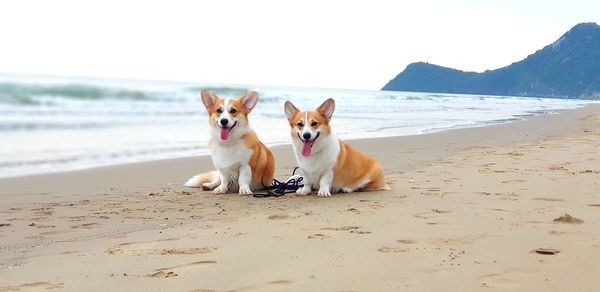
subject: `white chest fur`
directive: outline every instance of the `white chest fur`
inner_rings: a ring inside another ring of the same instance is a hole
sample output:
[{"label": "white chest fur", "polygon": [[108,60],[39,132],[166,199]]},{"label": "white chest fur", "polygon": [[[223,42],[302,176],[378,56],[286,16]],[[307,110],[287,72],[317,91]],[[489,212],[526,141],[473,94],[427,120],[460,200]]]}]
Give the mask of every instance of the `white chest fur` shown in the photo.
[{"label": "white chest fur", "polygon": [[339,152],[339,141],[335,135],[331,135],[321,141],[318,141],[322,143],[318,149],[313,149],[315,153],[307,157],[306,157],[301,154],[302,142],[295,139],[293,145],[295,154],[298,165],[306,179],[313,184],[318,183],[323,175],[327,172],[332,171],[332,170],[336,163]]},{"label": "white chest fur", "polygon": [[252,152],[245,144],[242,139],[233,143],[224,145],[217,143],[210,143],[209,147],[214,166],[223,174],[227,177],[230,182],[237,184],[237,179],[239,175],[239,170],[241,166],[248,165]]}]

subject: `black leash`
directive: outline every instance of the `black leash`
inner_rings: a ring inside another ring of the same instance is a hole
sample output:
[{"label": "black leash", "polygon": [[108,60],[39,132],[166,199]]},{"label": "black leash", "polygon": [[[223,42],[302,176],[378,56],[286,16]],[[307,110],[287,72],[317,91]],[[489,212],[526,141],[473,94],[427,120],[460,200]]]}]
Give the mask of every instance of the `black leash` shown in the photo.
[{"label": "black leash", "polygon": [[[253,194],[254,197],[258,198],[273,197],[277,197],[282,196],[288,193],[292,193],[304,185],[299,183],[303,181],[303,177],[299,177],[297,178],[293,178],[283,182],[274,179],[271,185],[267,187],[263,185],[263,192],[258,192]],[[299,167],[295,167],[293,171],[292,176],[294,176],[296,171]]]}]

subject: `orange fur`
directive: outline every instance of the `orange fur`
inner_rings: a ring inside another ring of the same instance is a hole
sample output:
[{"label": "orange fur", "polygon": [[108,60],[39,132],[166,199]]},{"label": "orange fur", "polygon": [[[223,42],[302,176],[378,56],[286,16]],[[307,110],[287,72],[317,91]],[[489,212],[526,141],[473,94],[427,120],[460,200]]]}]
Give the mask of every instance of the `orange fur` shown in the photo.
[{"label": "orange fur", "polygon": [[[235,114],[230,114],[234,117],[235,117],[239,115],[243,115],[246,120],[250,111],[242,105],[242,99],[245,97],[243,96],[237,99],[231,99],[230,102],[230,106],[231,106],[237,110]],[[216,112],[216,111],[218,107],[223,105],[225,100],[215,95],[216,99],[214,103],[211,107],[207,108],[208,114],[209,112],[209,117],[213,117],[213,115],[219,116],[220,114]]]},{"label": "orange fur", "polygon": [[249,164],[252,170],[252,185],[259,185],[268,186],[272,184],[274,173],[274,158],[272,152],[260,141],[255,133],[249,133],[244,136],[243,139],[248,148],[252,149],[253,153],[249,160]]},{"label": "orange fur", "polygon": [[200,174],[198,180],[197,187],[201,187],[204,183],[208,183],[214,180],[215,176],[218,175],[216,171],[211,171],[207,172]]},{"label": "orange fur", "polygon": [[333,184],[341,186],[353,186],[358,185],[362,180],[369,179],[368,183],[360,188],[360,190],[370,191],[371,190],[377,190],[387,188],[384,177],[384,173],[382,168],[378,162],[373,158],[360,152],[350,145],[340,140],[340,151],[338,155],[337,161],[333,169],[334,173],[334,177]]}]

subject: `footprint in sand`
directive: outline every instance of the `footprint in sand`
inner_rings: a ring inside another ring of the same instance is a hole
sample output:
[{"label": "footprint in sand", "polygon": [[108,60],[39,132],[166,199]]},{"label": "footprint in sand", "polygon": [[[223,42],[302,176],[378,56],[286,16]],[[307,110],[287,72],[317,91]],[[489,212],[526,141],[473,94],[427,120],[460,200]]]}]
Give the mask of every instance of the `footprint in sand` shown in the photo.
[{"label": "footprint in sand", "polygon": [[169,238],[156,241],[138,242],[124,243],[116,245],[108,249],[106,253],[113,255],[119,254],[140,255],[156,254],[163,255],[187,255],[209,253],[217,249],[212,247],[204,247],[184,248],[178,247],[174,248],[165,246],[171,242],[179,240],[179,238]]},{"label": "footprint in sand", "polygon": [[512,269],[501,273],[492,274],[488,274],[478,277],[481,283],[481,287],[486,288],[514,289],[520,288],[524,282],[529,281],[533,278],[537,276],[537,272],[529,272],[525,270],[516,269]]},{"label": "footprint in sand", "polygon": [[39,232],[41,233],[37,234],[43,237],[43,236],[54,235],[67,233],[70,231],[56,230],[55,230],[53,231]]},{"label": "footprint in sand", "polygon": [[199,261],[183,265],[166,268],[161,268],[154,270],[154,272],[146,274],[145,277],[160,278],[165,278],[174,277],[184,273],[189,272],[189,270],[192,270],[209,265],[216,264],[216,261]]},{"label": "footprint in sand", "polygon": [[147,277],[158,278],[166,278],[178,276],[179,275],[171,271],[167,272],[161,271],[157,271],[159,272],[151,273],[146,275]]},{"label": "footprint in sand", "polygon": [[53,208],[41,207],[43,208],[39,208],[31,209],[31,211],[34,211],[33,215],[41,217],[46,217],[54,214],[54,212]]},{"label": "footprint in sand", "polygon": [[568,214],[566,214],[564,215],[554,219],[553,222],[558,223],[576,224],[580,224],[584,222],[582,219],[576,218]]},{"label": "footprint in sand", "polygon": [[321,228],[321,230],[327,230],[338,231],[342,231],[355,230],[360,229],[360,226],[344,226],[340,227],[329,227]]},{"label": "footprint in sand", "polygon": [[39,282],[32,282],[34,283],[29,283],[13,286],[12,285],[6,286],[0,286],[0,291],[20,291],[24,290],[31,291],[31,290],[35,291],[42,290],[59,289],[64,288],[64,283]]},{"label": "footprint in sand", "polygon": [[548,167],[548,170],[555,171],[568,171],[568,169],[563,166],[559,165],[550,165],[552,166]]},{"label": "footprint in sand", "polygon": [[370,234],[373,232],[368,231],[358,230],[351,230],[350,233],[357,234]]},{"label": "footprint in sand", "polygon": [[556,202],[565,202],[565,200],[564,199],[556,198],[536,197],[538,198],[533,198],[533,200],[543,201]]},{"label": "footprint in sand", "polygon": [[275,285],[292,284],[293,282],[289,280],[275,280],[277,281],[272,281],[266,284]]},{"label": "footprint in sand", "polygon": [[[233,291],[244,291],[248,290],[257,291],[262,291],[267,289],[268,288],[265,288],[270,286],[273,288],[269,289],[270,290],[276,287],[271,286],[280,286],[290,285],[294,283],[293,281],[287,280],[277,280],[269,282],[262,284],[254,285],[250,286],[240,287],[236,289],[232,290]],[[288,291],[280,287],[278,287],[277,291]],[[200,290],[201,292],[205,292],[204,290]],[[191,291],[195,291],[197,290],[193,290]],[[209,290],[207,291],[211,291],[213,290]]]},{"label": "footprint in sand", "polygon": [[20,208],[10,208],[2,211],[0,211],[0,214],[9,214],[18,213],[16,212],[23,210]]},{"label": "footprint in sand", "polygon": [[160,252],[161,255],[177,255],[175,254],[183,255],[200,254],[207,253],[211,252],[217,248],[168,248],[166,249],[161,249]]},{"label": "footprint in sand", "polygon": [[439,193],[441,192],[441,188],[437,187],[430,187],[428,188],[427,188],[423,191],[419,192],[423,195],[431,196],[434,195],[444,195],[443,193]]},{"label": "footprint in sand", "polygon": [[28,225],[28,226],[40,228],[53,228],[56,226],[52,225],[48,225],[35,223],[31,223],[29,224]]},{"label": "footprint in sand", "polygon": [[87,223],[83,224],[71,226],[71,229],[92,229],[101,227],[100,224],[96,223]]},{"label": "footprint in sand", "polygon": [[430,240],[431,243],[435,245],[441,246],[446,245],[465,245],[470,244],[478,240],[487,237],[484,235],[464,235],[464,236],[452,238],[434,238]]},{"label": "footprint in sand", "polygon": [[155,241],[139,242],[134,242],[124,243],[118,244],[108,249],[107,252],[109,254],[135,254],[133,255],[151,254],[157,250],[156,246],[164,242],[176,241],[180,238],[166,238],[168,239],[163,239]]},{"label": "footprint in sand", "polygon": [[287,214],[275,214],[268,216],[269,221],[270,220],[283,220],[292,218],[293,217]]},{"label": "footprint in sand", "polygon": [[[72,222],[78,222],[83,221],[88,217],[86,216],[69,216],[71,217],[66,217],[68,219],[65,220]],[[62,217],[60,218],[66,218],[64,217]]]},{"label": "footprint in sand", "polygon": [[527,182],[526,180],[518,179],[514,180],[506,180],[500,182],[502,183],[522,183]]},{"label": "footprint in sand", "polygon": [[413,215],[413,217],[419,218],[422,219],[431,219],[439,216],[439,214],[443,214],[450,213],[452,212],[447,210],[431,209],[431,211],[418,213]]},{"label": "footprint in sand", "polygon": [[310,235],[306,238],[311,239],[318,239],[322,240],[326,238],[329,238],[330,236],[323,234],[318,233],[316,234]]},{"label": "footprint in sand", "polygon": [[369,231],[360,230],[361,227],[359,226],[344,226],[340,227],[329,227],[321,228],[321,230],[340,231],[349,231],[350,233],[357,234],[371,234],[371,232]]},{"label": "footprint in sand", "polygon": [[558,249],[550,248],[538,248],[534,250],[531,251],[538,254],[547,255],[554,255],[559,253],[560,252]]},{"label": "footprint in sand", "polygon": [[404,239],[402,240],[397,240],[397,242],[404,244],[414,244],[418,242],[415,240],[408,239]]},{"label": "footprint in sand", "polygon": [[394,253],[405,252],[409,252],[409,250],[408,248],[390,247],[382,247],[376,250],[380,251],[378,252],[389,253]]}]

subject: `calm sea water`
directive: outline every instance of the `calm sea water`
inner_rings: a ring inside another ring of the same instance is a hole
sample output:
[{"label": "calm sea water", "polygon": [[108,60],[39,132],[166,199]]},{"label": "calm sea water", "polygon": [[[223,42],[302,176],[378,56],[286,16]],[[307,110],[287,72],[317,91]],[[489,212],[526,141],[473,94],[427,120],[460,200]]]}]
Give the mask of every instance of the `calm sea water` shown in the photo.
[{"label": "calm sea water", "polygon": [[549,113],[554,110],[575,108],[590,102],[582,100],[544,99],[536,98],[396,92],[291,88],[252,86],[219,86],[197,83],[29,77],[0,75],[0,177],[80,169],[104,165],[206,154],[208,136],[207,115],[199,97],[200,88],[208,87],[224,98],[239,97],[249,90],[256,90],[260,97],[259,102],[251,116],[251,125],[267,145],[290,143],[289,128],[283,112],[284,100],[292,100],[300,109],[314,109],[328,96],[336,99],[333,127],[340,138],[345,139],[411,135],[462,127],[472,127],[509,122],[528,116]]}]

